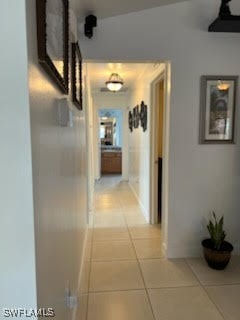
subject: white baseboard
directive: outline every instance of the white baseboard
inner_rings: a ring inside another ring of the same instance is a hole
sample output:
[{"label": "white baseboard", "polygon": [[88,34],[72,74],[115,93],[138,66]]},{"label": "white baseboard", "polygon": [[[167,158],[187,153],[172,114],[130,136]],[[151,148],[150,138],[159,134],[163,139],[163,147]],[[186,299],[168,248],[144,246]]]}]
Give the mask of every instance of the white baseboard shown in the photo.
[{"label": "white baseboard", "polygon": [[148,214],[146,209],[144,205],[142,203],[135,190],[133,186],[130,181],[129,179],[129,185],[134,195],[137,200],[143,214],[146,219],[146,220],[149,224],[150,219],[149,214]]},{"label": "white baseboard", "polygon": [[86,253],[87,244],[89,235],[89,227],[87,224],[87,227],[84,239],[83,250],[81,260],[81,264],[79,272],[78,280],[77,289],[78,300],[79,302],[77,307],[73,309],[72,316],[72,320],[77,320],[78,308],[81,307],[81,303],[80,298],[81,288],[83,281],[83,271],[85,259]]},{"label": "white baseboard", "polygon": [[168,247],[165,254],[166,257],[171,259],[176,258],[186,258],[195,257],[199,257],[203,256],[201,243],[198,244],[200,245],[194,246],[180,246],[168,245]]}]

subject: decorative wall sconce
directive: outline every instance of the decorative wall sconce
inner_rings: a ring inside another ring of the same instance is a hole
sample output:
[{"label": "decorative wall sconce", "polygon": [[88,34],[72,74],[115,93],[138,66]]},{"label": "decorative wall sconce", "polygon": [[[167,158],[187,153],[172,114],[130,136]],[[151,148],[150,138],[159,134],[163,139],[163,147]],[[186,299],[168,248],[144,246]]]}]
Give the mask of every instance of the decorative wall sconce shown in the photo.
[{"label": "decorative wall sconce", "polygon": [[141,127],[143,128],[143,132],[145,132],[147,129],[147,105],[146,105],[143,100],[140,105],[140,111],[139,109],[139,105],[135,106],[132,111],[129,111],[128,120],[129,128],[132,133],[133,129],[137,129],[141,122]]},{"label": "decorative wall sconce", "polygon": [[232,0],[222,0],[219,12],[219,15],[217,19],[209,26],[208,31],[211,32],[225,32],[240,33],[240,16],[238,15],[233,15],[232,16],[230,8],[228,3]]},{"label": "decorative wall sconce", "polygon": [[116,73],[112,73],[111,76],[110,76],[108,81],[106,81],[106,85],[109,90],[113,92],[117,92],[118,91],[122,88],[123,84],[123,81],[121,77]]},{"label": "decorative wall sconce", "polygon": [[92,15],[88,15],[85,19],[84,32],[86,37],[91,38],[92,38],[93,34],[93,28],[97,26],[97,17],[91,14]]},{"label": "decorative wall sconce", "polygon": [[141,104],[140,109],[141,107],[140,112],[140,117],[141,125],[143,129],[143,131],[144,133],[147,129],[147,105],[145,105],[145,104],[142,100]]},{"label": "decorative wall sconce", "polygon": [[130,110],[128,116],[128,121],[130,132],[134,131],[133,130],[133,118],[132,113]]},{"label": "decorative wall sconce", "polygon": [[139,105],[138,105],[134,107],[133,112],[133,125],[135,129],[139,127],[140,114],[139,113]]}]

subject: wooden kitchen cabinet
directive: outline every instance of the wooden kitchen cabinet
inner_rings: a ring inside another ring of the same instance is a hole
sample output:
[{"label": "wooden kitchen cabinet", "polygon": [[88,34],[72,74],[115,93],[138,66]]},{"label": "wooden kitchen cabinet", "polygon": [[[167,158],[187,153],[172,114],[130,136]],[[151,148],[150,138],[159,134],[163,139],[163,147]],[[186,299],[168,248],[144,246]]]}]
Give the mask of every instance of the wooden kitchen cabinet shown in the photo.
[{"label": "wooden kitchen cabinet", "polygon": [[122,172],[122,152],[120,151],[102,151],[101,154],[101,173],[104,174],[121,174]]}]

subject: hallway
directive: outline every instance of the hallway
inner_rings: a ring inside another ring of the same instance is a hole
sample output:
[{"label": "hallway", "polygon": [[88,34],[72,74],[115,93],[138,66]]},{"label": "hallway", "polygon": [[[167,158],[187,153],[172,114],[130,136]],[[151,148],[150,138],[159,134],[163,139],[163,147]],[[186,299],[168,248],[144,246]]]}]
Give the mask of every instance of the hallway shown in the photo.
[{"label": "hallway", "polygon": [[80,307],[82,315],[81,319],[94,320],[190,320],[237,320],[240,313],[238,298],[240,294],[240,257],[233,257],[232,261],[227,270],[222,272],[214,271],[208,268],[202,259],[179,259],[169,260],[165,259],[161,250],[161,234],[160,227],[148,225],[127,182],[121,182],[119,177],[102,177],[100,184],[96,185],[95,198],[95,212],[88,247],[88,255],[85,265],[85,283],[84,302]]}]

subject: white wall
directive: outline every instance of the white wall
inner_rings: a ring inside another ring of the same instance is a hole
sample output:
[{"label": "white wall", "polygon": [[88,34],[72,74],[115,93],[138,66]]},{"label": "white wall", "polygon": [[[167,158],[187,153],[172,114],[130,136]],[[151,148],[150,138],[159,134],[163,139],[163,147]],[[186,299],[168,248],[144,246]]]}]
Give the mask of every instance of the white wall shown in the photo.
[{"label": "white wall", "polygon": [[122,159],[122,180],[128,180],[128,151],[129,147],[128,140],[128,115],[129,99],[129,95],[124,93],[93,93],[93,104],[94,108],[93,112],[94,130],[94,143],[95,175],[95,179],[100,179],[100,164],[99,157],[100,153],[99,152],[100,148],[98,118],[99,120],[98,113],[99,109],[115,109],[113,108],[119,109],[123,111],[123,131],[122,152],[123,150]]},{"label": "white wall", "polygon": [[140,105],[143,100],[147,107],[147,129],[144,133],[140,123],[138,128],[133,128],[132,132],[129,131],[129,179],[130,185],[138,199],[145,217],[150,222],[150,183],[151,185],[150,176],[150,161],[151,125],[150,118],[152,105],[151,104],[151,82],[164,71],[164,64],[159,64],[155,66],[152,64],[143,65],[143,70],[136,82],[131,97],[130,110],[133,111],[134,106],[139,105],[139,112],[140,110]]},{"label": "white wall", "polygon": [[[208,217],[211,210],[215,209],[219,215],[225,214],[225,222],[228,238],[238,250],[240,246],[240,219],[239,212],[240,164],[239,131],[236,132],[236,144],[228,145],[198,145],[199,114],[200,76],[209,74],[216,75],[240,75],[239,57],[240,49],[240,34],[219,34],[207,32],[208,25],[216,18],[219,8],[219,0],[194,0],[106,19],[99,21],[95,37],[91,40],[82,37],[82,47],[83,55],[85,59],[124,60],[171,60],[172,82],[170,119],[169,180],[169,210],[168,229],[169,233],[167,254],[171,257],[176,256],[187,256],[201,253],[200,241],[206,234],[204,217]],[[239,3],[235,1],[232,7],[236,13],[240,11]],[[236,127],[239,127],[239,119],[236,115]]]},{"label": "white wall", "polygon": [[35,1],[26,1],[27,6],[28,47],[29,61],[29,80],[31,127],[34,204],[36,237],[37,286],[38,302],[39,307],[51,306],[55,309],[56,319],[69,319],[73,316],[66,306],[65,299],[65,289],[69,286],[72,294],[77,294],[80,268],[83,262],[83,251],[87,227],[87,196],[86,163],[85,111],[79,111],[72,104],[74,127],[60,127],[58,123],[57,110],[57,99],[64,97],[38,63],[37,56],[36,22],[35,11]]},{"label": "white wall", "polygon": [[88,182],[88,211],[92,213],[93,209],[94,188],[95,178],[94,172],[95,168],[94,163],[95,163],[94,158],[94,147],[93,143],[94,139],[94,133],[95,127],[94,129],[93,109],[93,105],[91,87],[87,69],[87,64],[84,64],[84,68],[85,76],[84,80],[85,84],[86,104],[86,120],[87,132],[86,130],[87,138],[87,160],[88,172],[87,176]]},{"label": "white wall", "polygon": [[3,319],[2,308],[36,308],[35,261],[33,218],[32,183],[30,130],[29,111],[28,88],[27,59],[25,12],[25,2],[16,0],[3,0],[0,4],[0,39],[1,43],[0,58],[0,141],[1,148],[0,157],[0,175],[1,179],[0,188],[1,217],[0,228],[0,250],[1,254],[0,273],[0,318]]}]

